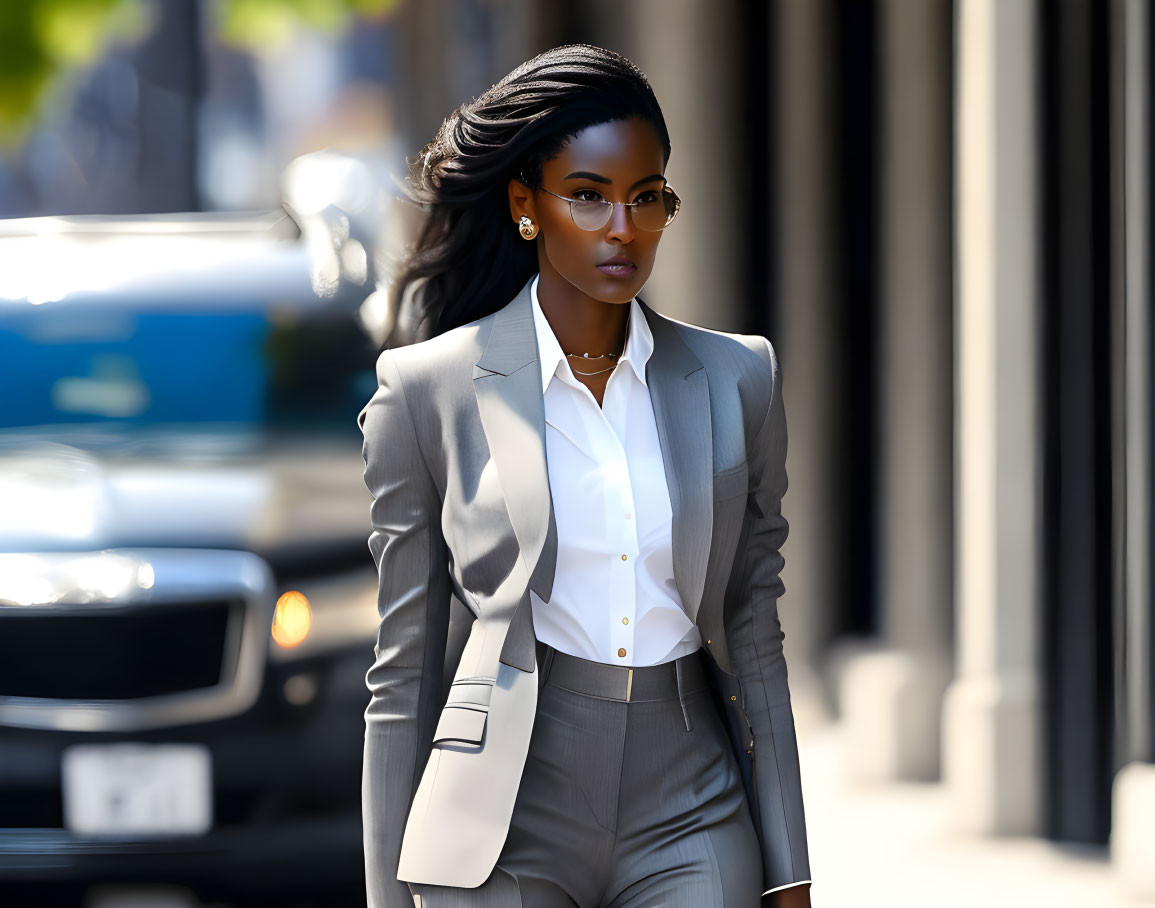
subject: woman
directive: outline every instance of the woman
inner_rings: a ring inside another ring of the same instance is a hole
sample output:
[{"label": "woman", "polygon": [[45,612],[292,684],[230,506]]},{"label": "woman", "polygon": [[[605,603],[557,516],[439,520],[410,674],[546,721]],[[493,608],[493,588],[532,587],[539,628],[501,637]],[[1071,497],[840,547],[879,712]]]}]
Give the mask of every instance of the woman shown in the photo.
[{"label": "woman", "polygon": [[[380,572],[380,629],[366,715],[363,803],[369,903],[375,905],[581,907],[809,905],[809,871],[797,752],[778,617],[786,428],[777,360],[766,338],[710,331],[663,317],[635,297],[652,272],[659,240],[680,204],[663,175],[671,147],[663,116],[645,76],[625,58],[597,47],[571,44],[537,56],[451,115],[420,157],[411,188],[429,217],[393,287],[399,327],[421,342],[386,350],[378,360],[379,388],[361,414],[367,484],[373,495],[370,547]],[[445,655],[451,594],[474,618],[460,659]],[[448,657],[454,680],[447,695],[440,680]]]}]

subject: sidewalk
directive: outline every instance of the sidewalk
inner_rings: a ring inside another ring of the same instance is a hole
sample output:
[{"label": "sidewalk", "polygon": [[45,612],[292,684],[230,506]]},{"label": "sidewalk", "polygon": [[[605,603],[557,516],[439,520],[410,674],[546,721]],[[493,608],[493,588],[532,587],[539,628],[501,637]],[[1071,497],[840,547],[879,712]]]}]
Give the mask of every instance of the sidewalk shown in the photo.
[{"label": "sidewalk", "polygon": [[841,771],[842,750],[837,723],[801,732],[799,739],[813,883],[811,892],[814,908],[977,908],[1020,908],[1131,908],[1142,904],[1121,897],[1104,848],[1061,847],[1038,839],[1020,838],[981,839],[960,836],[950,830],[945,794],[938,784],[898,784],[865,789],[844,783]]}]

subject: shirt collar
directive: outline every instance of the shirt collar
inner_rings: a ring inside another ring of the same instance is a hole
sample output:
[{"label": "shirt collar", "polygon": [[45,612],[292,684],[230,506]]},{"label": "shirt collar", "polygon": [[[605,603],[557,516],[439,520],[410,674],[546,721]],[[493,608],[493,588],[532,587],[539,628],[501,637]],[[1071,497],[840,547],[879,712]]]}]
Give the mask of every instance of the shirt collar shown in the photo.
[{"label": "shirt collar", "polygon": [[[568,361],[553,330],[541,308],[537,292],[539,275],[535,275],[531,284],[531,300],[541,368],[542,390],[544,394],[553,376],[564,377],[566,371],[572,375]],[[646,365],[654,349],[653,335],[638,302],[635,297],[630,302],[626,343],[619,362],[628,362],[641,384],[648,387],[646,379]],[[565,373],[558,372],[564,365]]]}]

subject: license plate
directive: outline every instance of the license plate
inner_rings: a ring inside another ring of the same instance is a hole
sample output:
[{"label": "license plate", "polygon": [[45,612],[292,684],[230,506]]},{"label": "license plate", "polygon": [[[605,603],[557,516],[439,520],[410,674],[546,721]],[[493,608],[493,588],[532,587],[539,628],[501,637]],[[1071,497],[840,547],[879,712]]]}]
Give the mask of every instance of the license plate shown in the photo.
[{"label": "license plate", "polygon": [[205,833],[211,826],[212,787],[210,754],[206,746],[190,744],[163,744],[122,743],[107,745],[78,745],[67,748],[62,756],[62,787],[65,825],[69,830],[82,834],[122,834],[145,835],[196,834]]}]

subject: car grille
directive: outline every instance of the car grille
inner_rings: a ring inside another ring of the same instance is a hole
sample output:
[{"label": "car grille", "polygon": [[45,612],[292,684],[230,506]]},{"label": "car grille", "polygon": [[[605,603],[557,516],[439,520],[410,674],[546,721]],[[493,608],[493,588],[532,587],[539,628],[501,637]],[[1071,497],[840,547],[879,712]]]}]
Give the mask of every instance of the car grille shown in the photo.
[{"label": "car grille", "polygon": [[70,609],[64,612],[30,614],[10,613],[3,616],[0,638],[0,697],[41,698],[59,700],[128,700],[214,687],[230,677],[235,668],[235,653],[228,652],[230,618],[241,619],[245,601],[234,598],[186,603],[144,604],[121,608]]}]

